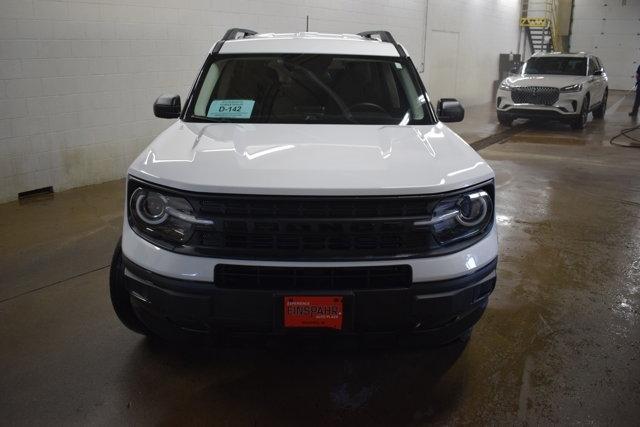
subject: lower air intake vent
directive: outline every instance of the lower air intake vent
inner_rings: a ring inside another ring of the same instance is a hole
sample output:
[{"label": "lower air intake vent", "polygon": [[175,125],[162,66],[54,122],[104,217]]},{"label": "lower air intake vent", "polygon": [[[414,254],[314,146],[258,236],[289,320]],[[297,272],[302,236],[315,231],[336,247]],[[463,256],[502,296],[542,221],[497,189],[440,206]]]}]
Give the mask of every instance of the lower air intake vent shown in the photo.
[{"label": "lower air intake vent", "polygon": [[214,284],[219,288],[262,290],[330,290],[353,289],[374,289],[407,288],[411,286],[412,280],[412,271],[410,266],[406,265],[370,267],[350,267],[328,268],[247,266],[224,264],[218,264],[215,268]]}]

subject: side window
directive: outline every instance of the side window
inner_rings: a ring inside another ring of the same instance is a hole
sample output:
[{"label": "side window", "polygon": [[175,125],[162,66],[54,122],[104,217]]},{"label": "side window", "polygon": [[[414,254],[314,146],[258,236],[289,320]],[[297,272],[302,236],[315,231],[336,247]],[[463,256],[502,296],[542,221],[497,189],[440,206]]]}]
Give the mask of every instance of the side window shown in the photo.
[{"label": "side window", "polygon": [[198,116],[206,116],[206,113],[211,95],[216,84],[220,76],[221,69],[221,65],[213,63],[205,79],[196,102],[194,110],[194,114]]},{"label": "side window", "polygon": [[602,69],[604,68],[602,62],[599,58],[595,57],[596,61],[597,61],[598,69]]},{"label": "side window", "polygon": [[588,74],[590,75],[594,75],[595,71],[599,68],[596,61],[594,57],[591,57],[589,63],[589,67]]}]

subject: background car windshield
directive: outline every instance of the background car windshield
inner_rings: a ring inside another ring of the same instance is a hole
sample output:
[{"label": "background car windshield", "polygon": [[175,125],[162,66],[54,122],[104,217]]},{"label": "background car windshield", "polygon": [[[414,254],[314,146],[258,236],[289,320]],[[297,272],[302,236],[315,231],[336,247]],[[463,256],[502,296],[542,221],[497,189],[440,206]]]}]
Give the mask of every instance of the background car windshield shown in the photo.
[{"label": "background car windshield", "polygon": [[555,57],[543,57],[541,58],[531,58],[525,65],[524,74],[542,74],[565,75],[578,75],[582,76],[586,75],[587,63],[587,58]]},{"label": "background car windshield", "polygon": [[198,84],[193,98],[195,102],[188,115],[188,119],[219,122],[372,124],[430,124],[434,122],[412,68],[400,58],[362,57],[310,54],[250,55],[228,57],[220,56],[209,65],[205,75]]}]

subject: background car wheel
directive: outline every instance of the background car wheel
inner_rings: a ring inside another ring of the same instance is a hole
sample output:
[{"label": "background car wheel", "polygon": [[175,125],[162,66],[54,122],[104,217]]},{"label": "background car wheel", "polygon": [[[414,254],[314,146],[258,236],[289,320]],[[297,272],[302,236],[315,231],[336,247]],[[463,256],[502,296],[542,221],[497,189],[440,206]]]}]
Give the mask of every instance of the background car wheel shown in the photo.
[{"label": "background car wheel", "polygon": [[110,271],[110,295],[113,307],[119,319],[126,327],[135,332],[149,336],[154,336],[151,332],[140,320],[132,307],[129,293],[126,288],[125,284],[124,267],[121,244],[119,240],[113,255]]},{"label": "background car wheel", "polygon": [[582,104],[581,111],[579,115],[571,122],[571,127],[576,130],[584,129],[587,122],[589,110],[589,97],[584,97]]},{"label": "background car wheel", "polygon": [[607,101],[608,97],[608,91],[605,91],[601,103],[599,107],[593,111],[593,114],[594,118],[601,119],[603,118],[606,112]]},{"label": "background car wheel", "polygon": [[497,117],[500,124],[504,126],[511,126],[512,123],[514,119],[511,117],[503,113],[499,112],[497,112]]}]

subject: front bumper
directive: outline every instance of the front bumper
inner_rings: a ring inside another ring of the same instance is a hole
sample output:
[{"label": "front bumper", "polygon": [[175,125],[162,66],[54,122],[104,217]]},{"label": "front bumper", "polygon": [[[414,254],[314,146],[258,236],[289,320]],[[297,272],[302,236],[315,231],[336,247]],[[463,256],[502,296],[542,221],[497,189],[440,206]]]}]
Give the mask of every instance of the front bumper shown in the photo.
[{"label": "front bumper", "polygon": [[464,333],[478,321],[487,305],[488,299],[496,284],[496,259],[469,274],[451,279],[426,282],[414,282],[409,288],[393,289],[319,291],[236,290],[218,288],[216,284],[177,279],[159,275],[136,264],[124,257],[126,286],[131,296],[131,302],[138,315],[147,326],[159,335],[173,337],[182,332],[198,332],[207,334],[242,333],[251,333],[281,335],[292,333],[282,327],[283,295],[340,295],[344,297],[345,305],[344,329],[339,333],[345,335],[398,333],[419,334],[435,341],[447,342]]},{"label": "front bumper", "polygon": [[496,108],[498,112],[515,118],[566,119],[571,119],[578,116],[582,107],[583,93],[579,92],[560,93],[558,101],[549,106],[545,105],[524,103],[515,103],[512,98],[510,91],[498,90],[496,98]]},{"label": "front bumper", "polygon": [[214,282],[214,271],[217,265],[221,263],[243,265],[278,267],[361,267],[405,264],[411,266],[414,282],[430,282],[456,278],[472,272],[477,268],[488,264],[497,257],[498,251],[497,226],[494,224],[487,236],[473,245],[460,251],[445,255],[426,258],[418,258],[402,260],[342,261],[323,261],[319,262],[305,261],[281,261],[237,260],[183,255],[163,249],[142,238],[133,231],[125,218],[122,237],[122,250],[125,257],[137,265],[162,276],[205,284]]}]

